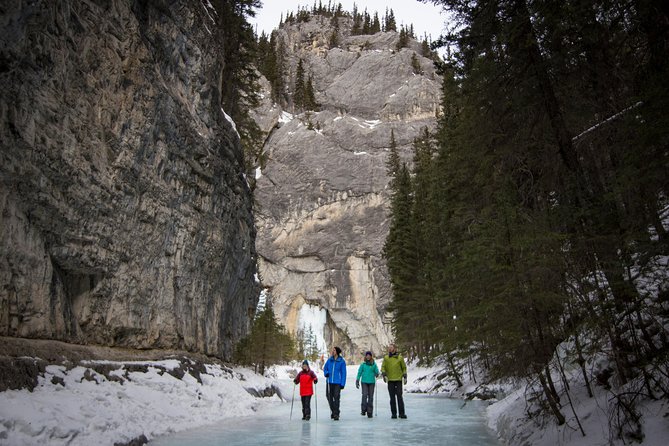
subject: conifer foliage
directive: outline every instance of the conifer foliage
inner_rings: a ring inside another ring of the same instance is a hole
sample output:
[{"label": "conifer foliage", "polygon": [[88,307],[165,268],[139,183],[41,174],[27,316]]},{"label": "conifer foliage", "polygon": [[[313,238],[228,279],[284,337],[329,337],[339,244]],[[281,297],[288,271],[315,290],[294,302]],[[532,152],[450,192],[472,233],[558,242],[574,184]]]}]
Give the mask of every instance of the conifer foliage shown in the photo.
[{"label": "conifer foliage", "polygon": [[287,362],[295,357],[295,343],[293,339],[286,331],[284,326],[278,323],[271,305],[267,304],[263,310],[257,314],[253,322],[250,334],[236,345],[235,362],[240,364],[253,366],[257,373],[264,374],[266,367],[274,364]]},{"label": "conifer foliage", "polygon": [[[543,408],[560,424],[565,423],[564,404],[551,378],[557,345],[569,339],[581,368],[584,355],[599,352],[610,360],[611,374],[599,377],[606,385],[627,386],[655,397],[669,397],[669,361],[669,326],[667,270],[664,260],[669,253],[669,175],[669,90],[665,87],[669,72],[669,11],[662,1],[623,2],[530,2],[523,0],[488,2],[438,0],[463,28],[443,39],[455,51],[443,65],[443,101],[435,134],[425,132],[414,143],[414,158],[410,171],[391,147],[388,166],[392,192],[390,230],[384,250],[392,283],[395,336],[414,355],[428,359],[438,354],[477,355],[495,376],[535,378],[542,389]],[[633,436],[640,419],[631,393],[620,394],[614,399],[627,422],[615,434]]]},{"label": "conifer foliage", "polygon": [[211,0],[216,12],[217,26],[214,31],[221,36],[222,48],[223,69],[221,87],[221,106],[232,119],[236,123],[245,157],[245,165],[247,173],[251,173],[254,167],[257,156],[262,150],[261,131],[249,114],[250,109],[258,105],[259,97],[258,77],[255,66],[257,45],[254,33],[248,19],[255,15],[255,10],[261,6],[260,0]]}]

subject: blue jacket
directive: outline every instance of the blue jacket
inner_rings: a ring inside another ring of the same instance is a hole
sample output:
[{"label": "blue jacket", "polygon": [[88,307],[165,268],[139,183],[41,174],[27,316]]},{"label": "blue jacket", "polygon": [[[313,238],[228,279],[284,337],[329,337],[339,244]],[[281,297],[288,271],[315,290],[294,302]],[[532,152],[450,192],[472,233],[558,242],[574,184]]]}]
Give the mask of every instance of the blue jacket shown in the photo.
[{"label": "blue jacket", "polygon": [[344,389],[346,382],[346,363],[343,357],[339,357],[335,360],[333,356],[330,356],[326,362],[323,369],[324,375],[327,379],[327,382],[331,384],[339,384]]}]

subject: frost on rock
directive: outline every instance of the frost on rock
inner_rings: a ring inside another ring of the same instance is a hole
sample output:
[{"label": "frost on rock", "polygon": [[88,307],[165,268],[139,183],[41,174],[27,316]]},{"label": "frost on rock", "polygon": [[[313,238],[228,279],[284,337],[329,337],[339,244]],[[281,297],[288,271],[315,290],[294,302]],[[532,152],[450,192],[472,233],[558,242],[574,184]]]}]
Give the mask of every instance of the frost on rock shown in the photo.
[{"label": "frost on rock", "polygon": [[239,133],[238,133],[236,124],[232,118],[225,112],[223,108],[221,108],[221,112],[222,112],[225,118],[231,125],[238,137],[240,137]]},{"label": "frost on rock", "polygon": [[327,310],[317,305],[305,304],[299,309],[298,320],[298,329],[300,329],[306,333],[310,329],[315,337],[316,343],[319,353],[327,353],[327,348],[324,333],[325,326],[327,322]]}]

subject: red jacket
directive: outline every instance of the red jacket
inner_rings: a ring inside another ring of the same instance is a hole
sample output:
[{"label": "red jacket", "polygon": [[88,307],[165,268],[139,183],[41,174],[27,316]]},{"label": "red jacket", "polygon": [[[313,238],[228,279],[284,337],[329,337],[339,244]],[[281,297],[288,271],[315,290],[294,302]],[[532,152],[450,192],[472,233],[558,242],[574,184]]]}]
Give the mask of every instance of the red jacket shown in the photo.
[{"label": "red jacket", "polygon": [[317,383],[318,381],[316,374],[310,369],[307,371],[300,371],[297,375],[294,380],[295,384],[300,383],[300,396],[309,396],[313,395],[313,387],[312,383]]}]

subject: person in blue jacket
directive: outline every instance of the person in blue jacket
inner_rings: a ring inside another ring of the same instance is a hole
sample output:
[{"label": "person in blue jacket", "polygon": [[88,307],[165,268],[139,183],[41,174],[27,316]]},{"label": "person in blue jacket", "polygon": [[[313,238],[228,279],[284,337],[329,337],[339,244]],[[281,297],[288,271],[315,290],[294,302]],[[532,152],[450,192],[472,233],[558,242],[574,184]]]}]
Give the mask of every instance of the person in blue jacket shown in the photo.
[{"label": "person in blue jacket", "polygon": [[326,391],[328,402],[331,412],[331,418],[334,420],[339,420],[340,412],[340,392],[344,389],[346,381],[346,363],[344,359],[341,355],[341,349],[335,345],[332,350],[332,354],[325,363],[323,370],[327,382]]}]

